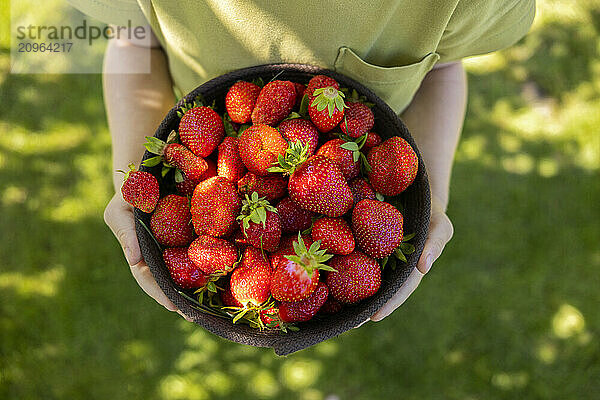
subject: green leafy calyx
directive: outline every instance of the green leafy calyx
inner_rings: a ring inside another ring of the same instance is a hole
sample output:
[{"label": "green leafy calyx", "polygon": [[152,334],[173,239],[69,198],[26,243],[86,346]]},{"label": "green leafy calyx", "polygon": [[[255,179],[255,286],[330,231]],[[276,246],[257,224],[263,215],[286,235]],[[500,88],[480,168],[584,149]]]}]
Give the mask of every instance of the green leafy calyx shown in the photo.
[{"label": "green leafy calyx", "polygon": [[337,272],[335,269],[325,264],[328,261],[334,256],[326,253],[326,249],[320,249],[321,240],[314,242],[307,250],[307,248],[302,238],[300,233],[298,233],[298,241],[294,241],[293,244],[295,255],[284,256],[289,260],[296,263],[304,268],[311,277],[315,269]]},{"label": "green leafy calyx", "polygon": [[253,192],[251,196],[245,195],[245,198],[242,202],[242,207],[241,214],[236,218],[242,221],[242,227],[244,232],[250,226],[250,222],[257,224],[262,224],[263,228],[266,227],[267,211],[277,212],[276,208],[271,205],[265,197],[259,197],[257,192]]},{"label": "green leafy calyx", "polygon": [[313,99],[310,106],[316,108],[316,110],[320,112],[327,108],[329,117],[333,116],[334,112],[337,111],[342,112],[345,107],[347,107],[344,102],[344,94],[340,91],[331,86],[320,88],[316,89],[313,94]]},{"label": "green leafy calyx", "polygon": [[268,168],[268,172],[282,173],[290,175],[303,163],[307,160],[308,145],[304,145],[299,139],[295,142],[290,144],[283,155],[279,154],[278,160],[272,167]]}]

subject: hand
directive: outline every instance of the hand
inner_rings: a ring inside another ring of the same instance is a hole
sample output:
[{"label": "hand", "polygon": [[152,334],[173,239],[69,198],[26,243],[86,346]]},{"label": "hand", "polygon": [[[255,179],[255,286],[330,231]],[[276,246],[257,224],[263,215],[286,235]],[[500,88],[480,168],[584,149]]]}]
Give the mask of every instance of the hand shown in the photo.
[{"label": "hand", "polygon": [[117,192],[108,204],[104,213],[104,220],[120,243],[132,273],[138,284],[147,294],[168,310],[179,313],[182,317],[189,321],[190,319],[186,316],[171,302],[160,288],[151,273],[149,268],[143,259],[141,253],[135,230],[133,211],[132,207],[124,201],[120,192]]},{"label": "hand", "polygon": [[441,254],[446,244],[453,237],[453,227],[451,222],[445,212],[441,202],[434,196],[432,196],[431,213],[430,223],[427,240],[426,240],[423,251],[416,267],[411,273],[406,281],[392,298],[379,310],[369,319],[372,321],[381,321],[390,314],[397,308],[402,305],[405,301],[418,286],[423,276],[430,270],[433,263]]}]

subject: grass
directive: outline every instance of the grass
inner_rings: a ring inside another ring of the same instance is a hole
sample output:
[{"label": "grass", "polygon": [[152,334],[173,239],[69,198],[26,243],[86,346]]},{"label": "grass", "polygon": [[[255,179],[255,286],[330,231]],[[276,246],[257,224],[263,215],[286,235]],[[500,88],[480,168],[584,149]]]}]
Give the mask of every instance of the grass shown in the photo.
[{"label": "grass", "polygon": [[470,81],[469,111],[454,170],[449,214],[455,225],[455,236],[427,278],[404,306],[381,323],[374,323],[285,358],[276,357],[271,350],[250,348],[224,341],[167,312],[142,293],[130,275],[115,239],[102,221],[102,210],[110,195],[110,145],[102,103],[99,75],[9,75],[9,53],[6,31],[0,44],[0,205],[0,398],[7,399],[267,399],[282,398],[305,399],[595,399],[600,389],[600,315],[598,311],[600,212],[600,60],[598,46],[600,4],[596,1],[570,3],[546,0],[539,3],[538,17],[530,35],[510,49],[466,62]]}]

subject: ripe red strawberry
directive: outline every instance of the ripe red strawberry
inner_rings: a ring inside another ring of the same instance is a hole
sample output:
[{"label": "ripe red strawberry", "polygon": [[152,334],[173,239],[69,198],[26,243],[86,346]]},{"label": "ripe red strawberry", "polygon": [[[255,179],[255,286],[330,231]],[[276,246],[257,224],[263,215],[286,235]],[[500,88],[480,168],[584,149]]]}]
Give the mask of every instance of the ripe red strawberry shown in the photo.
[{"label": "ripe red strawberry", "polygon": [[232,121],[239,124],[244,124],[250,121],[251,115],[260,92],[261,88],[256,84],[244,81],[239,81],[230,87],[230,88],[225,97],[225,104],[227,112]]},{"label": "ripe red strawberry", "polygon": [[157,155],[157,157],[150,158],[144,161],[143,165],[151,167],[157,165],[162,161],[167,166],[174,167],[183,173],[183,179],[176,174],[176,182],[179,182],[186,178],[190,179],[198,182],[208,169],[208,164],[203,158],[192,153],[189,149],[182,145],[174,142],[176,137],[176,132],[172,131],[166,142],[155,137],[146,137],[147,141],[143,144],[149,152]]},{"label": "ripe red strawberry", "polygon": [[202,157],[197,156],[184,146],[177,143],[170,143],[165,146],[164,153],[165,161],[169,164],[179,169],[183,172],[184,176],[192,180],[199,181],[208,169],[208,164]]},{"label": "ripe red strawberry", "polygon": [[331,86],[316,89],[313,93],[313,97],[309,101],[309,105],[308,109],[310,119],[317,128],[322,132],[328,132],[337,126],[344,117],[344,108],[346,107],[343,100],[344,96],[342,92]]},{"label": "ripe red strawberry", "polygon": [[212,177],[217,176],[217,166],[213,161],[209,159],[205,159],[208,166],[206,172],[202,175],[198,181],[191,180],[184,176],[184,180],[181,182],[176,182],[176,187],[179,194],[186,196],[192,196],[194,190],[198,183],[202,181]]},{"label": "ripe red strawberry", "polygon": [[217,237],[228,236],[237,228],[236,218],[240,211],[241,207],[241,201],[237,195],[237,191],[233,183],[225,178],[216,176],[203,181],[198,184],[195,189],[191,201],[191,210],[193,226],[197,234],[201,235],[206,234]]},{"label": "ripe red strawberry", "polygon": [[356,242],[361,249],[368,255],[374,258],[382,258],[391,255],[402,241],[403,235],[403,216],[394,206],[386,202],[366,199],[359,202],[354,208],[352,214],[352,228]]},{"label": "ripe red strawberry", "polygon": [[159,185],[157,179],[150,173],[142,171],[136,171],[134,164],[129,164],[130,172],[120,171],[125,173],[124,182],[121,188],[121,192],[124,200],[134,207],[139,209],[144,212],[149,213],[154,210],[159,200]]},{"label": "ripe red strawberry", "polygon": [[354,251],[355,245],[354,237],[351,230],[346,221],[342,218],[334,218],[324,217],[316,220],[313,224],[311,235],[314,241],[321,240],[321,248],[326,249],[329,253],[341,255],[347,255]]},{"label": "ripe red strawberry", "polygon": [[270,203],[286,195],[288,182],[287,179],[280,174],[270,173],[264,176],[259,176],[251,172],[248,172],[237,182],[238,190],[241,195],[249,194],[250,195],[255,191],[259,197],[265,197]]},{"label": "ripe red strawberry", "polygon": [[207,235],[201,235],[194,240],[190,245],[188,249],[188,255],[192,262],[206,274],[226,274],[232,270],[238,258],[238,252],[236,247],[230,242],[226,240],[212,237]]},{"label": "ripe red strawberry", "polygon": [[279,124],[278,129],[281,134],[289,143],[293,143],[300,139],[303,145],[308,146],[307,156],[313,155],[316,150],[319,138],[319,131],[310,121],[299,118],[294,118],[292,119],[288,119],[283,121]]},{"label": "ripe red strawberry", "polygon": [[244,307],[242,306],[244,305],[234,298],[232,292],[231,294],[231,289],[228,285],[221,293],[220,291],[220,297],[222,302],[224,306],[233,307]]},{"label": "ripe red strawberry", "polygon": [[364,199],[370,199],[375,200],[376,196],[375,192],[370,184],[362,178],[358,177],[349,182],[349,186],[353,194],[354,204],[356,204]]},{"label": "ripe red strawberry", "polygon": [[[360,172],[360,166],[359,157],[354,155],[355,151],[359,153],[359,150],[350,150],[343,147],[347,142],[342,139],[333,139],[323,144],[317,152],[317,155],[321,155],[326,157],[338,165],[346,180],[350,180],[358,176]],[[359,149],[357,145],[355,149]]]},{"label": "ripe red strawberry", "polygon": [[210,108],[201,106],[192,108],[186,112],[181,119],[179,125],[179,135],[181,142],[195,154],[201,157],[208,157],[222,141],[224,136],[224,125],[220,115]]},{"label": "ripe red strawberry", "polygon": [[304,93],[306,95],[311,99],[315,90],[319,88],[322,88],[330,86],[336,88],[334,89],[339,89],[339,85],[337,81],[330,77],[323,75],[316,75],[311,78],[308,84]]},{"label": "ripe red strawberry", "polygon": [[349,304],[355,303],[374,295],[380,287],[381,283],[381,269],[378,263],[372,258],[360,252],[356,251],[348,255],[333,257],[329,264],[337,271],[328,274],[326,282],[332,297],[342,303]]},{"label": "ripe red strawberry", "polygon": [[259,311],[259,315],[262,322],[266,327],[272,329],[280,327],[280,321],[278,312],[278,308],[274,307],[273,308],[265,309]]},{"label": "ripe red strawberry", "polygon": [[276,162],[279,155],[283,155],[288,147],[288,144],[278,131],[274,128],[264,124],[255,124],[244,131],[239,138],[238,147],[240,156],[249,171],[257,175],[263,176],[268,174],[268,169],[272,164]]},{"label": "ripe red strawberry", "polygon": [[218,147],[218,156],[217,167],[218,175],[226,178],[235,183],[244,176],[247,171],[245,166],[239,154],[238,145],[238,138],[227,136]]},{"label": "ripe red strawberry", "polygon": [[276,250],[279,245],[281,234],[281,227],[280,220],[275,208],[267,201],[263,198],[260,198],[255,191],[251,196],[246,195],[242,203],[242,209],[241,214],[237,217],[241,229],[249,244],[257,248],[271,252]]},{"label": "ripe red strawberry", "polygon": [[163,252],[163,259],[174,282],[180,287],[184,289],[189,289],[203,287],[208,282],[209,277],[200,270],[190,259],[188,255],[188,249],[184,247],[175,247],[171,248],[166,248]]},{"label": "ripe red strawberry", "polygon": [[250,304],[257,306],[265,302],[270,297],[271,271],[271,266],[261,251],[253,247],[248,247],[244,252],[240,265],[235,268],[231,275],[230,282],[231,292],[234,298],[243,305]]},{"label": "ripe red strawberry", "polygon": [[279,301],[294,302],[300,301],[308,297],[315,289],[319,281],[319,270],[333,270],[325,264],[332,256],[325,253],[325,250],[320,250],[318,242],[313,243],[307,250],[304,242],[298,234],[298,242],[294,242],[294,250],[296,254],[291,256],[287,256],[278,263],[272,277],[271,286],[272,297]]},{"label": "ripe red strawberry", "polygon": [[288,190],[290,198],[301,207],[307,210],[333,217],[338,217],[349,211],[353,203],[353,197],[345,178],[337,165],[324,156],[314,155],[296,169],[290,177],[288,185]]},{"label": "ripe red strawberry", "polygon": [[336,300],[330,295],[319,311],[320,312],[324,314],[334,314],[338,312],[342,309],[342,304],[338,301]]},{"label": "ripe red strawberry", "polygon": [[296,101],[296,89],[293,83],[289,81],[284,81],[276,80],[268,83],[262,88],[256,102],[251,118],[254,124],[260,124],[275,125],[289,115]]},{"label": "ripe red strawberry", "polygon": [[347,109],[345,110],[344,117],[340,123],[340,128],[343,133],[353,138],[357,138],[368,132],[374,126],[374,115],[371,109],[366,105],[364,103],[347,101],[346,103]]},{"label": "ripe red strawberry", "polygon": [[296,96],[295,107],[298,107],[301,103],[306,89],[306,85],[297,82],[293,82],[296,92]]},{"label": "ripe red strawberry", "polygon": [[319,282],[315,290],[306,299],[296,302],[282,302],[279,307],[279,316],[281,321],[286,322],[301,322],[311,320],[328,298],[328,289],[326,284],[322,282]]},{"label": "ripe red strawberry", "polygon": [[282,232],[287,233],[297,233],[299,231],[303,231],[309,228],[312,223],[312,219],[315,215],[315,213],[301,208],[288,197],[286,197],[280,201],[276,208],[280,218]]},{"label": "ripe red strawberry", "polygon": [[217,169],[216,165],[213,161],[209,159],[205,159],[208,167],[204,174],[197,181],[191,180],[184,176],[184,180],[181,182],[176,182],[176,186],[178,193],[184,196],[192,196],[195,188],[199,182],[212,177],[217,176]]},{"label": "ripe red strawberry", "polygon": [[159,200],[155,210],[151,217],[150,226],[155,238],[159,243],[169,247],[175,247],[186,246],[193,240],[194,232],[190,223],[191,217],[188,198],[172,194],[164,197]]},{"label": "ripe red strawberry", "polygon": [[402,138],[395,136],[384,141],[382,144],[371,149],[366,157],[371,168],[371,170],[368,174],[370,182],[376,191],[386,196],[396,196],[406,189],[414,180],[418,171],[418,159],[416,154],[408,142]]},{"label": "ripe red strawberry", "polygon": [[[289,235],[285,235],[281,237],[279,247],[275,252],[270,253],[270,262],[273,272],[282,260],[285,260],[285,256],[295,255],[294,242],[298,243],[298,233]],[[312,238],[308,235],[301,235],[305,245],[309,247],[313,244]]]},{"label": "ripe red strawberry", "polygon": [[363,149],[367,150],[379,145],[382,143],[382,139],[377,133],[373,132],[368,132],[366,140],[363,146]]}]

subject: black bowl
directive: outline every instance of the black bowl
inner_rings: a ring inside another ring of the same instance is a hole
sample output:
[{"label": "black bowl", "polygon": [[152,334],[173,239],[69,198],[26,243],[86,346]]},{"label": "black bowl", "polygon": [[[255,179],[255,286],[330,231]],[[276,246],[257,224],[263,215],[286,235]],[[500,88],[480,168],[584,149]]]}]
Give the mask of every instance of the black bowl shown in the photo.
[{"label": "black bowl", "polygon": [[[298,324],[300,330],[284,332],[272,330],[258,330],[242,324],[235,324],[231,321],[204,313],[194,308],[193,303],[180,294],[171,278],[162,258],[161,251],[140,221],[149,227],[150,215],[135,209],[136,229],[142,254],[158,284],[170,300],[196,323],[211,332],[229,340],[248,345],[273,348],[277,355],[285,355],[308,347],[341,334],[369,318],[395,294],[416,266],[426,240],[430,215],[430,190],[424,164],[414,141],[406,127],[390,107],[370,90],[354,80],[333,71],[313,66],[298,64],[271,64],[237,70],[208,81],[191,92],[172,108],[158,128],[154,136],[165,140],[172,130],[177,130],[180,119],[176,113],[184,101],[192,101],[199,93],[210,104],[214,99],[218,110],[224,111],[224,99],[229,87],[239,80],[250,80],[261,77],[266,83],[277,75],[277,79],[307,83],[312,76],[319,74],[330,76],[340,83],[341,87],[353,88],[374,104],[373,110],[375,117],[376,131],[384,139],[396,135],[408,141],[419,157],[419,169],[414,183],[398,197],[404,207],[404,233],[416,232],[416,236],[411,241],[417,250],[407,257],[407,263],[398,262],[396,269],[385,268],[381,288],[375,295],[354,305],[346,306],[337,314],[314,317],[311,321]],[[141,169],[158,175],[157,167],[151,168],[142,166]],[[146,151],[143,160],[154,156]],[[161,191],[169,190],[162,187]]]}]

